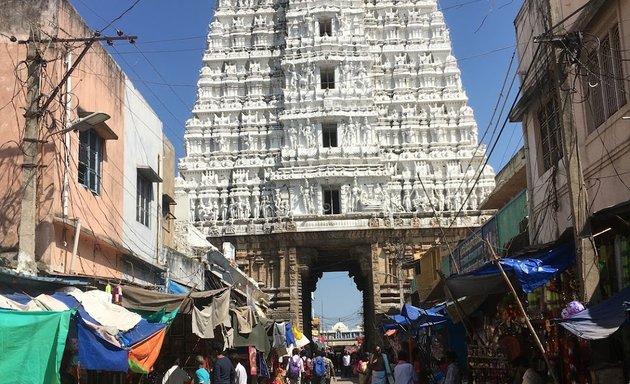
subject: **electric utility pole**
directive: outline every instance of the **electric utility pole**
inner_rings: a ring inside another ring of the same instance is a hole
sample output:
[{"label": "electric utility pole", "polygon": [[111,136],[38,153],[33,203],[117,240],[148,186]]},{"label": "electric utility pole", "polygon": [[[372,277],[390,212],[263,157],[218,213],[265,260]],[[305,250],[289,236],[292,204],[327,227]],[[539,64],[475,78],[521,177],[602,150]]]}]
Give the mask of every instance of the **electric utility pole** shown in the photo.
[{"label": "electric utility pole", "polygon": [[[39,30],[31,29],[28,40],[17,41],[13,36],[11,40],[27,46],[27,55],[26,60],[28,75],[26,83],[27,91],[27,108],[25,114],[25,124],[22,147],[23,154],[22,171],[22,184],[23,194],[20,217],[17,271],[32,275],[37,273],[36,254],[36,230],[38,218],[37,206],[38,170],[38,155],[39,144],[46,140],[40,140],[39,133],[41,118],[60,91],[62,87],[95,42],[104,41],[111,45],[116,40],[127,40],[131,43],[135,43],[137,36],[126,36],[121,33],[117,36],[100,36],[98,32],[88,38],[54,38],[41,40]],[[58,84],[45,99],[40,107],[40,102],[43,98],[40,86],[40,75],[45,61],[38,48],[38,43],[69,43],[71,42],[86,42],[85,46],[73,64],[64,75]]]},{"label": "electric utility pole", "polygon": [[25,124],[22,148],[23,154],[22,172],[23,176],[23,197],[21,203],[21,211],[19,231],[19,245],[17,270],[29,274],[35,274],[37,270],[35,259],[36,236],[37,198],[37,155],[39,139],[39,127],[42,111],[39,107],[40,93],[40,75],[42,68],[43,59],[37,47],[38,32],[31,30],[27,47],[27,55],[26,59],[28,74],[26,83],[27,91],[27,101],[28,105],[25,114]]}]

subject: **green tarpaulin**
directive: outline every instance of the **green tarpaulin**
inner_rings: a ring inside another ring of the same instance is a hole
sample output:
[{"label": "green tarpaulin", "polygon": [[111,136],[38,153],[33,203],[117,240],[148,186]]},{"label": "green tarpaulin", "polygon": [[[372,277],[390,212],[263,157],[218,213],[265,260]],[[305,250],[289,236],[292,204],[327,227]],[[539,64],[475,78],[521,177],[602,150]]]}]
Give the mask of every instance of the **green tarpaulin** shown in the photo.
[{"label": "green tarpaulin", "polygon": [[0,310],[0,370],[2,378],[2,382],[18,384],[60,384],[59,369],[68,333],[70,318],[72,311],[64,311],[28,312]]}]

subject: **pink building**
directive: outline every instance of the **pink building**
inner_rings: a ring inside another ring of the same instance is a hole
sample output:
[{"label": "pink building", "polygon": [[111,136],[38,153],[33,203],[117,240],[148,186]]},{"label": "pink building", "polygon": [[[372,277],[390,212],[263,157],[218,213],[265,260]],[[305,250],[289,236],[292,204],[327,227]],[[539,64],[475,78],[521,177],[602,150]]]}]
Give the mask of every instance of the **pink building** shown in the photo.
[{"label": "pink building", "polygon": [[[133,88],[123,72],[99,42],[94,43],[68,79],[62,82],[62,77],[76,61],[86,42],[59,43],[51,38],[89,38],[94,35],[67,0],[22,1],[12,0],[0,4],[0,153],[0,247],[2,254],[0,265],[16,268],[24,181],[22,172],[26,98],[26,45],[11,40],[10,36],[23,40],[28,40],[31,26],[42,41],[34,44],[47,64],[41,68],[41,92],[43,101],[59,83],[60,91],[40,119],[38,138],[37,197],[35,262],[40,273],[92,276],[115,280],[135,278],[134,271],[147,264],[156,281],[164,268],[158,265],[159,246],[166,245],[157,235],[172,216],[168,210],[161,216],[162,201],[170,201],[160,196],[164,154],[164,148],[168,148],[167,161],[173,162],[172,146],[164,141],[161,122]],[[81,123],[79,131],[59,132],[95,111],[110,116],[104,121]],[[144,137],[151,151],[144,160],[131,156],[139,152],[140,140],[129,140],[129,136]],[[129,124],[131,112],[140,121],[149,122],[146,127],[136,127]],[[137,237],[146,233],[144,253],[140,253]],[[81,227],[76,249],[74,250],[77,227]],[[150,278],[142,278],[141,283],[156,283]],[[129,129],[140,129],[142,133],[129,134]],[[172,234],[166,241],[172,244]],[[166,167],[172,172],[172,164]]]}]

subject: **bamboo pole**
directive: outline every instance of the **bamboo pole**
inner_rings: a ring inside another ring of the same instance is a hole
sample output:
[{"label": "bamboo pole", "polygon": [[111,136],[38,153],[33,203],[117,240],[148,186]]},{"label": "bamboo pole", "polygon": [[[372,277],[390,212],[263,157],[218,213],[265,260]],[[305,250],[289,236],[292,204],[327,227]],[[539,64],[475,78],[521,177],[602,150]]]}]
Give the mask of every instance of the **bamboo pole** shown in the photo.
[{"label": "bamboo pole", "polygon": [[519,296],[512,283],[509,279],[498,258],[491,243],[487,240],[485,240],[492,255],[492,260],[499,270],[506,284],[510,290],[516,301],[520,310],[526,321],[527,326],[531,334],[534,339],[539,350],[540,350],[555,384],[560,384],[554,370],[546,354],[545,349],[532,324]]}]

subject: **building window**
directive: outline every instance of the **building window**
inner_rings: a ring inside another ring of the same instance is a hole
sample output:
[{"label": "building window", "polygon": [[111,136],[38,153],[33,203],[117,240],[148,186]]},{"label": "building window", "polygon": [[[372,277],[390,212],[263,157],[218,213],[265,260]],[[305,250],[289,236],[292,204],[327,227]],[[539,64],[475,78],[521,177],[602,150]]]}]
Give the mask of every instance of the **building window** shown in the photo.
[{"label": "building window", "polygon": [[335,69],[333,68],[320,68],[321,82],[321,89],[325,90],[328,89],[334,89],[335,87]]},{"label": "building window", "polygon": [[324,190],[324,204],[323,208],[324,214],[341,214],[340,199],[340,190]]},{"label": "building window", "polygon": [[542,150],[542,159],[544,170],[545,171],[555,165],[562,156],[562,148],[560,118],[560,112],[556,98],[553,97],[543,105],[538,112],[538,120],[541,146]]},{"label": "building window", "polygon": [[618,25],[615,25],[606,36],[600,39],[599,48],[588,55],[585,68],[586,72],[584,87],[584,93],[587,99],[587,103],[589,119],[589,133],[604,122],[623,106],[626,102],[624,82],[624,76],[622,68],[621,47]]},{"label": "building window", "polygon": [[78,182],[96,194],[100,194],[102,165],[103,155],[104,141],[94,129],[81,131],[79,135],[79,147],[78,170]]},{"label": "building window", "polygon": [[322,127],[322,133],[323,147],[338,147],[337,130],[337,124],[323,124]]},{"label": "building window", "polygon": [[144,176],[139,173],[137,175],[137,201],[136,220],[145,226],[150,227],[150,209],[152,198],[153,190],[153,186],[151,181]]},{"label": "building window", "polygon": [[324,37],[326,36],[331,37],[332,35],[332,19],[328,18],[327,19],[323,19],[319,20],[319,33],[320,37]]}]

